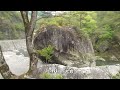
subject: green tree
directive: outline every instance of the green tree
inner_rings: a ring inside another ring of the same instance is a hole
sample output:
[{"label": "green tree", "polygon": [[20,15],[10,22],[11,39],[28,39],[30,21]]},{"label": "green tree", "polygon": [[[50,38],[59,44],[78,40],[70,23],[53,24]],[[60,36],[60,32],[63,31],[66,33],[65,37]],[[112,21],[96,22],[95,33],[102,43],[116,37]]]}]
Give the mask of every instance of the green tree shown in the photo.
[{"label": "green tree", "polygon": [[0,14],[0,29],[2,30],[0,30],[2,34],[0,37],[0,39],[18,39],[25,38],[24,34],[24,30],[22,22],[22,20],[19,13],[16,11],[1,11]]},{"label": "green tree", "polygon": [[67,12],[57,16],[46,18],[41,19],[39,22],[38,22],[41,27],[46,25],[50,25],[65,26],[74,26],[81,30],[82,31],[88,34],[90,34],[97,28],[96,19],[95,21],[96,17],[96,12],[92,11],[93,12],[87,11],[69,11]]},{"label": "green tree", "polygon": [[[103,56],[107,56],[107,55],[104,54],[107,53],[108,53],[108,56],[111,54],[115,53],[117,52],[119,54],[119,52],[118,52],[120,49],[119,47],[120,37],[119,35],[120,33],[119,27],[120,29],[119,25],[120,26],[119,18],[120,20],[120,11],[96,11],[97,15],[96,21],[97,23],[97,29],[95,29],[95,31],[93,33],[92,37],[91,37],[93,42],[94,48],[97,52],[97,53],[101,54],[103,53]],[[101,45],[107,45],[107,49],[105,49],[110,51],[104,51],[106,53],[101,52],[100,53],[100,48],[98,47],[104,47]],[[117,49],[118,51],[117,51],[114,50],[116,50],[115,47],[117,47]],[[112,53],[111,50],[112,50],[113,50]]]}]

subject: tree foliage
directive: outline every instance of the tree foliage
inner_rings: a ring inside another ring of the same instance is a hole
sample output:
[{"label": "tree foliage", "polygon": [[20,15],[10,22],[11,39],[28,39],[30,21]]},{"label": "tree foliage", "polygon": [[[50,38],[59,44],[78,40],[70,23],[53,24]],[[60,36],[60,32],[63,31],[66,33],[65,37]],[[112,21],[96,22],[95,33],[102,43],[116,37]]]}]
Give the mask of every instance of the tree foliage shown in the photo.
[{"label": "tree foliage", "polygon": [[44,18],[42,19],[38,22],[40,26],[40,27],[48,25],[56,25],[61,27],[62,26],[74,26],[78,28],[88,34],[91,34],[96,28],[97,27],[96,24],[95,17],[96,19],[96,14],[93,10],[93,12],[79,11],[70,11],[65,13],[64,13],[59,16],[52,17],[48,18]]},{"label": "tree foliage", "polygon": [[54,52],[54,47],[50,45],[47,46],[49,47],[46,47],[41,50],[37,50],[38,54],[39,54],[44,57],[45,57],[46,61],[46,62],[50,60],[51,60],[52,56]]},{"label": "tree foliage", "polygon": [[25,37],[24,34],[24,30],[21,17],[20,18],[20,13],[13,11],[1,11],[0,14],[0,30],[1,28],[0,33],[0,39],[20,39]]},{"label": "tree foliage", "polygon": [[[82,35],[87,36],[85,35],[89,36],[89,37],[92,41],[94,48],[95,52],[96,51],[98,47],[103,47],[100,45],[103,45],[106,40],[107,42],[107,46],[108,44],[109,48],[112,46],[117,46],[115,45],[119,46],[120,44],[120,29],[119,31],[120,25],[120,21],[119,23],[120,15],[120,11],[67,11],[66,13],[60,14],[61,15],[45,18],[43,18],[36,23],[40,26],[38,27],[43,27],[47,25],[56,25],[60,27],[67,26],[74,26],[78,28],[78,32],[79,30],[81,34],[82,32]],[[115,44],[112,44],[113,43]]]}]

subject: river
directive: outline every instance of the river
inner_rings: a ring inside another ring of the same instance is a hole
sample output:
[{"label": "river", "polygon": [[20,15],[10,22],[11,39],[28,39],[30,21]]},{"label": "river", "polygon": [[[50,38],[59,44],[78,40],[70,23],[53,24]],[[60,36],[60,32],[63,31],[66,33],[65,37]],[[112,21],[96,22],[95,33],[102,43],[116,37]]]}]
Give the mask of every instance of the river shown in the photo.
[{"label": "river", "polygon": [[[3,54],[7,63],[9,66],[9,67],[13,74],[20,75],[27,72],[29,68],[29,56],[27,52],[25,40],[24,39],[22,40],[4,40],[0,41],[0,45],[2,46]],[[119,65],[115,66],[117,65],[108,65],[110,66],[104,65],[106,66],[100,66],[100,68],[105,68],[107,67],[109,71],[110,72],[114,74],[112,75],[114,75],[120,71],[120,67]],[[3,78],[0,74],[0,79],[4,79]],[[40,65],[40,63],[38,63],[38,68]]]},{"label": "river", "polygon": [[[1,41],[0,42],[1,47],[2,45],[3,54],[7,63],[8,64],[10,69],[12,72],[13,73],[17,75],[20,75],[28,71],[29,67],[29,57],[27,52],[25,40],[3,40]],[[2,78],[2,76],[0,75],[1,80]]]}]

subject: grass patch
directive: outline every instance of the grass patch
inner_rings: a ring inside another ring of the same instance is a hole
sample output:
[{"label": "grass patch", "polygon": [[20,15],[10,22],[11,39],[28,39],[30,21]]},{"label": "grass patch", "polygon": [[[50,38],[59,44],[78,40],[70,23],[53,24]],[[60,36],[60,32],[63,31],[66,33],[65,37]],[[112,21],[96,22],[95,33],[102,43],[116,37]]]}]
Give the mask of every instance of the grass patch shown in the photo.
[{"label": "grass patch", "polygon": [[42,73],[41,75],[40,73],[40,78],[43,79],[63,79],[63,75],[61,74],[56,74],[46,73]]},{"label": "grass patch", "polygon": [[114,76],[112,76],[112,79],[120,79],[120,72]]}]

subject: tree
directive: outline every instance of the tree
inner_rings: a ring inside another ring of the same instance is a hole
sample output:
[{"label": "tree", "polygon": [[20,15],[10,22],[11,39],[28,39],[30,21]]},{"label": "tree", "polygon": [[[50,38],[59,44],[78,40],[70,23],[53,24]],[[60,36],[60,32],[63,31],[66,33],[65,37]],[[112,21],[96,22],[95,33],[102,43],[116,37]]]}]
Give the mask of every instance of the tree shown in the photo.
[{"label": "tree", "polygon": [[33,33],[35,28],[37,17],[37,11],[32,11],[31,13],[31,17],[29,21],[28,15],[28,11],[21,11],[21,14],[23,21],[25,29],[26,42],[27,48],[28,53],[30,58],[30,67],[28,73],[31,74],[32,74],[35,69],[37,68],[37,64],[38,60],[36,55],[36,51],[34,50],[33,39]]},{"label": "tree", "polygon": [[42,18],[39,22],[40,27],[44,26],[45,25],[52,25],[63,26],[61,27],[66,26],[73,26],[77,27],[80,31],[85,33],[89,35],[91,35],[97,27],[96,16],[97,18],[96,12],[92,11],[69,11],[65,12],[57,16],[46,18]]},{"label": "tree", "polygon": [[27,73],[20,76],[17,76],[13,74],[12,73],[9,68],[9,67],[6,62],[3,55],[1,48],[0,46],[0,72],[5,79],[16,78],[23,78],[24,75],[30,75],[28,76],[35,74],[32,72],[34,72],[36,68],[37,70],[37,64],[38,60],[36,52],[34,49],[33,40],[33,33],[35,28],[37,17],[37,11],[32,11],[30,20],[29,21],[28,15],[28,11],[21,11],[20,10],[23,21],[25,29],[26,43],[28,52],[30,59],[30,64],[29,71]]},{"label": "tree", "polygon": [[10,39],[21,39],[25,38],[23,25],[21,15],[19,11],[19,13],[15,11],[1,11],[0,14],[0,38],[1,40],[5,39],[9,40],[8,39],[12,40]]},{"label": "tree", "polygon": [[[116,45],[117,47],[117,43],[118,43],[120,39],[119,40],[120,36],[119,38],[120,30],[119,31],[120,21],[119,23],[120,16],[120,11],[99,11],[95,12],[97,13],[97,18],[96,19],[98,28],[95,30],[93,38],[94,37],[96,39],[96,43],[94,43],[98,46],[104,42],[105,41],[107,41],[109,44],[110,47],[111,45],[110,49],[112,46]],[[114,45],[113,44],[114,42]]]}]

